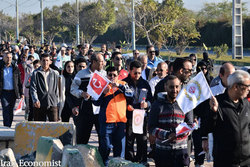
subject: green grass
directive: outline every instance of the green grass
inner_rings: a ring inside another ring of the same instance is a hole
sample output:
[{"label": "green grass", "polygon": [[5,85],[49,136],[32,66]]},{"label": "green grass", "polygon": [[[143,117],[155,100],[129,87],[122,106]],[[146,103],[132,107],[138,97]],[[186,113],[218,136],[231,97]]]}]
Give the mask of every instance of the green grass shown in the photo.
[{"label": "green grass", "polygon": [[[216,58],[216,55],[214,55],[210,54],[209,57],[211,59],[216,63],[221,64],[223,62],[227,61],[231,62],[236,65],[242,66],[247,65],[245,66],[250,66],[250,57],[245,57],[242,59],[232,59],[232,57],[228,55],[222,56],[218,58]],[[172,56],[172,58],[181,57],[185,57],[189,56],[189,53],[183,53],[182,55],[178,55],[174,52],[161,52],[161,56],[165,59],[171,59]],[[197,56],[199,60],[203,59],[202,53],[198,53]]]}]

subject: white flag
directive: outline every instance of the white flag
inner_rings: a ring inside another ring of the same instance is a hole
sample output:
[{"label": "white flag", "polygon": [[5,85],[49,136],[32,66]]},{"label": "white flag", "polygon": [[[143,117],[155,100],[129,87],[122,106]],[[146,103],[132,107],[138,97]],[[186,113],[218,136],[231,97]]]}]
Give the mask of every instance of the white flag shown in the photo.
[{"label": "white flag", "polygon": [[94,100],[98,100],[98,99],[101,95],[104,90],[108,85],[110,81],[105,77],[101,75],[102,74],[97,71],[95,71],[91,77],[89,83],[87,87],[87,92]]},{"label": "white flag", "polygon": [[212,94],[210,88],[202,71],[201,70],[192,80],[191,79],[187,85],[185,85],[178,95],[176,99],[180,107],[185,114],[192,110],[198,105],[202,102],[206,100],[212,96]]},{"label": "white flag", "polygon": [[132,127],[133,133],[139,134],[143,134],[143,126],[144,120],[145,110],[141,109],[135,109],[134,111],[133,109]]}]

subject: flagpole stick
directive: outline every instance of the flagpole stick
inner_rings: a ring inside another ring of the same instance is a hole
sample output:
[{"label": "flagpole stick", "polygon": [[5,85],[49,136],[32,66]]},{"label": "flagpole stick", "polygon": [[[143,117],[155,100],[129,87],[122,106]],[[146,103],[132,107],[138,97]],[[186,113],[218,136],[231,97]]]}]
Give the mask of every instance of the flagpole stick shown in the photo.
[{"label": "flagpole stick", "polygon": [[[218,103],[218,112],[222,120],[223,122],[224,120],[223,119],[222,112]],[[202,71],[200,72],[202,72],[202,76],[205,78],[207,86],[209,87],[210,94],[213,96],[214,96],[211,90],[209,85],[208,84],[206,79]]]}]

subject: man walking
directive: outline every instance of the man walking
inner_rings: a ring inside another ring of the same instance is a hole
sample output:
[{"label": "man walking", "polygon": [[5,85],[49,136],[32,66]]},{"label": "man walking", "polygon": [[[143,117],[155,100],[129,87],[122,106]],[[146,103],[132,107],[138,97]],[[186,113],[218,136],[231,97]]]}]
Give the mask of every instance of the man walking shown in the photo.
[{"label": "man walking", "polygon": [[30,92],[32,99],[34,107],[33,109],[34,111],[34,121],[46,121],[46,120],[48,116],[49,121],[54,122],[59,120],[58,113],[58,102],[59,104],[58,98],[59,90],[58,86],[59,80],[59,73],[56,71],[50,68],[51,60],[49,54],[43,54],[41,57],[41,67],[40,67],[33,72],[31,79]]},{"label": "man walking", "polygon": [[154,159],[155,161],[156,167],[183,167],[189,165],[188,144],[188,135],[186,134],[180,136],[176,136],[176,127],[181,123],[185,122],[189,125],[192,125],[193,121],[193,116],[191,111],[186,114],[184,114],[177,103],[176,98],[181,88],[181,81],[177,77],[173,75],[169,75],[166,80],[164,85],[166,93],[160,93],[157,100],[153,104],[150,112],[149,119],[149,123],[148,127],[149,129],[149,133],[155,137],[156,137],[156,147]]},{"label": "man walking", "polygon": [[[213,133],[214,140],[213,151],[214,163],[214,167],[219,167],[223,166],[232,167],[246,167],[250,166],[250,113],[250,104],[246,98],[249,92],[250,88],[250,75],[246,72],[241,70],[237,70],[232,74],[228,77],[227,82],[228,88],[224,93],[217,96],[211,98],[209,102],[210,109],[208,109],[208,114],[206,118],[207,123],[201,124],[201,128],[204,136],[209,132]],[[203,145],[203,149],[206,151],[208,150],[207,145]]]},{"label": "man walking", "polygon": [[104,63],[104,59],[101,53],[98,53],[91,56],[91,63],[89,67],[85,69],[79,71],[76,75],[72,83],[71,88],[71,94],[77,97],[78,98],[82,98],[81,102],[81,106],[79,108],[79,112],[74,111],[73,109],[73,114],[78,116],[75,117],[76,128],[76,132],[77,144],[88,144],[88,143],[93,125],[95,125],[95,127],[99,138],[99,112],[97,107],[93,105],[93,100],[89,94],[87,92],[87,86],[89,82],[91,76],[95,71],[96,70],[100,72],[103,76],[106,76],[106,71],[103,70]]},{"label": "man walking", "polygon": [[102,95],[99,99],[100,103],[100,112],[99,116],[100,130],[100,143],[99,150],[104,162],[105,166],[109,165],[108,164],[108,158],[112,147],[113,149],[113,157],[120,157],[124,158],[125,152],[125,129],[127,120],[126,115],[127,102],[126,98],[132,98],[133,93],[125,82],[118,79],[119,75],[118,74],[118,69],[115,67],[110,67],[106,70],[107,72],[107,77],[111,82],[108,87],[107,86]]},{"label": "man walking", "polygon": [[17,98],[24,98],[22,89],[22,85],[20,76],[21,76],[20,72],[16,64],[12,62],[12,54],[10,53],[6,50],[4,53],[3,57],[3,61],[0,61],[0,93],[1,101],[3,112],[3,122],[4,126],[11,127],[11,126],[13,119],[13,110]]},{"label": "man walking", "polygon": [[[126,136],[126,146],[125,159],[135,162],[139,162],[145,165],[149,165],[147,163],[147,127],[147,116],[144,117],[143,132],[143,134],[137,134],[133,133],[132,126],[132,122],[133,110],[136,109],[144,109],[147,111],[150,109],[152,98],[151,88],[146,80],[142,79],[141,74],[142,70],[141,67],[141,63],[138,61],[134,61],[130,63],[130,65],[129,76],[123,80],[129,85],[130,89],[134,92],[133,97],[133,102],[130,103],[131,107],[128,107],[127,115]],[[134,148],[134,144],[136,138],[137,146],[137,153],[135,157]]]}]

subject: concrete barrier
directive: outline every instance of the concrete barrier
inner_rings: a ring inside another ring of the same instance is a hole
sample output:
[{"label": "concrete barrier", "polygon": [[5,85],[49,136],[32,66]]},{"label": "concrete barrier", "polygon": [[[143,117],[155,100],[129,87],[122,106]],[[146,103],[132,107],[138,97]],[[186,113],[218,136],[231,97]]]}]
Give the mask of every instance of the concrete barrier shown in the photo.
[{"label": "concrete barrier", "polygon": [[3,167],[7,166],[10,167],[18,167],[18,164],[17,163],[13,152],[12,149],[8,148],[9,149],[5,149],[1,151],[0,152],[0,166]]},{"label": "concrete barrier", "polygon": [[0,126],[0,150],[3,150],[1,149],[12,147],[14,139],[14,135],[15,133],[14,129],[8,128],[10,127]]},{"label": "concrete barrier", "polygon": [[[57,161],[59,163],[61,161],[63,152],[63,146],[60,140],[56,138],[41,136],[38,142],[36,154],[36,158],[35,161],[38,162],[55,162]],[[46,167],[47,164],[44,163]]]},{"label": "concrete barrier", "polygon": [[62,162],[61,167],[85,167],[83,158],[79,150],[75,148],[65,148],[63,152]]},{"label": "concrete barrier", "polygon": [[80,144],[82,145],[69,146],[69,145],[64,148],[65,149],[75,149],[79,150],[79,153],[80,151],[82,158],[83,156],[83,162],[84,166],[89,167],[104,167],[104,165],[101,157],[98,151],[97,147],[88,145],[86,145]]},{"label": "concrete barrier", "polygon": [[[56,138],[60,138],[63,144],[70,144],[74,145],[75,143],[75,126],[71,123],[51,122],[31,122],[23,121],[25,122],[18,123],[15,128],[15,140],[14,138],[15,145],[14,152],[17,159],[19,159],[24,156],[29,155],[33,155],[36,150],[38,141],[41,136],[50,136]],[[68,140],[70,139],[71,141]]]},{"label": "concrete barrier", "polygon": [[108,166],[109,167],[146,167],[143,165],[138,163],[134,163],[130,161],[122,159],[123,158],[113,158],[109,161]]}]

